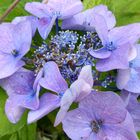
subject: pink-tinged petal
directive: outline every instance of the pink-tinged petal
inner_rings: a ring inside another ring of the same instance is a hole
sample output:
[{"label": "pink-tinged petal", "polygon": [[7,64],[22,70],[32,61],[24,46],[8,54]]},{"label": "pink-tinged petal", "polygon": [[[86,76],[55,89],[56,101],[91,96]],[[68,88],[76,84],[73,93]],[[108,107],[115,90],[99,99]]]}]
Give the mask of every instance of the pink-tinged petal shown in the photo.
[{"label": "pink-tinged petal", "polygon": [[53,26],[56,19],[56,16],[53,16],[53,18],[47,17],[41,18],[39,21],[38,26],[38,30],[42,38],[45,40],[48,36]]},{"label": "pink-tinged petal", "polygon": [[77,102],[81,101],[83,99],[89,94],[90,94],[92,86],[91,88],[90,85],[86,83],[83,79],[78,79],[80,80],[77,80],[72,84],[68,90],[66,90],[66,91],[62,97],[60,104],[61,104],[60,107],[60,109],[56,117],[55,123],[54,126],[57,126],[64,118],[67,112],[71,105],[74,101]]},{"label": "pink-tinged petal", "polygon": [[49,93],[45,93],[47,94],[43,94],[40,99],[40,104],[38,109],[33,111],[30,111],[28,115],[28,124],[29,124],[36,121],[40,119],[46,115],[60,106],[60,100],[59,96]]},{"label": "pink-tinged petal", "polygon": [[80,108],[84,110],[89,114],[91,118],[97,117],[95,119],[104,120],[104,123],[113,124],[117,124],[124,121],[127,113],[127,109],[126,111],[124,103],[122,100],[116,93],[112,92],[93,92],[83,100],[80,102],[79,107]]},{"label": "pink-tinged petal", "polygon": [[31,23],[32,31],[32,35],[33,37],[35,33],[37,28],[38,22],[38,18],[37,18],[33,16],[23,16],[19,17],[16,17],[12,22],[13,24],[17,24],[21,22],[22,21],[26,21],[26,20],[30,22]]},{"label": "pink-tinged petal", "polygon": [[[81,140],[81,138],[88,138],[92,132],[92,129],[90,127],[90,121],[92,121],[91,117],[90,119],[89,117],[84,111],[84,110],[78,108],[78,109],[73,110],[67,113],[67,114],[63,121],[62,120],[63,125],[63,129],[65,132],[69,137],[70,138],[73,140]],[[83,139],[86,140],[88,139]]]},{"label": "pink-tinged petal", "polygon": [[23,69],[20,69],[15,73],[11,76],[7,78],[1,80],[1,84],[2,88],[4,88],[9,96],[12,96],[13,94],[22,95],[28,95],[32,89],[33,84],[34,80],[35,79],[34,74],[33,72],[22,68]]},{"label": "pink-tinged petal", "polygon": [[105,20],[108,27],[108,30],[112,29],[115,25],[116,24],[116,20],[114,14],[110,11],[108,10],[107,6],[103,5],[97,5],[99,6],[95,6],[93,9],[93,14],[98,14],[102,16],[103,16],[103,17]]},{"label": "pink-tinged petal", "polygon": [[81,71],[78,77],[78,80],[82,79],[88,84],[92,87],[93,85],[93,80],[92,71],[92,67],[89,65],[85,66],[84,66]]},{"label": "pink-tinged petal", "polygon": [[112,53],[110,57],[102,60],[99,60],[96,65],[96,69],[99,71],[109,71],[115,69],[128,69],[129,67],[128,57],[130,49],[131,49],[131,45],[128,43],[124,44],[123,44],[119,46],[118,46],[116,50],[112,51]]},{"label": "pink-tinged petal", "polygon": [[123,70],[118,70],[117,75],[116,82],[117,86],[119,89],[123,89],[129,80],[131,71],[131,69],[121,69]]},{"label": "pink-tinged petal", "polygon": [[140,91],[140,69],[131,69],[130,77],[128,82],[127,83],[124,88],[126,90],[134,93],[138,93],[139,95]]},{"label": "pink-tinged petal", "polygon": [[109,36],[113,42],[117,42],[118,44],[122,44],[127,42],[131,42],[129,43],[133,44],[139,41],[140,37],[140,23],[133,23],[135,24],[131,24],[124,26],[114,28],[110,31]]},{"label": "pink-tinged petal", "polygon": [[103,59],[110,57],[111,53],[111,51],[108,51],[104,46],[103,48],[96,50],[90,49],[89,51],[90,55],[96,58]]},{"label": "pink-tinged petal", "polygon": [[8,118],[10,122],[15,123],[17,123],[19,121],[25,110],[25,109],[17,105],[14,100],[7,99],[5,106],[5,112],[7,116],[7,118]]},{"label": "pink-tinged petal", "polygon": [[105,131],[107,135],[106,138],[106,139],[113,140],[111,139],[116,140],[138,140],[137,135],[135,131],[133,121],[129,113],[127,111],[127,114],[125,120],[121,123],[117,125],[110,125],[108,124],[107,126],[107,124],[103,127],[105,127]]},{"label": "pink-tinged petal", "polygon": [[52,11],[60,12],[60,17],[61,19],[65,19],[71,17],[76,14],[83,10],[83,5],[81,1],[79,0],[58,0],[60,1],[56,0],[49,0],[47,4],[47,5],[51,10],[52,8]]},{"label": "pink-tinged petal", "polygon": [[94,26],[97,33],[102,42],[102,43],[105,47],[107,43],[108,45],[109,41],[108,34],[108,29],[105,19],[103,18],[104,17],[98,14],[95,14],[94,17]]},{"label": "pink-tinged petal", "polygon": [[43,77],[40,81],[40,85],[45,88],[49,90],[53,91],[57,93],[65,92],[66,90],[67,88],[68,90],[68,86],[65,80],[60,73],[59,69],[56,63],[52,61],[48,62],[44,65],[44,79]]},{"label": "pink-tinged petal", "polygon": [[33,15],[38,17],[39,18],[47,17],[50,16],[50,10],[47,5],[39,2],[29,2],[31,3],[27,3],[25,6],[25,10],[32,14]]}]

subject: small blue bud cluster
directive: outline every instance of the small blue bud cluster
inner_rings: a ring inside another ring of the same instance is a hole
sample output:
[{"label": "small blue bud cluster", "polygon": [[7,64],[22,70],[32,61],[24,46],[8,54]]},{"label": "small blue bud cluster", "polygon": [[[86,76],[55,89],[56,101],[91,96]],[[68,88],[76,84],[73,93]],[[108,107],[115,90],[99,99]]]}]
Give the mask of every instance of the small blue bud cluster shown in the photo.
[{"label": "small blue bud cluster", "polygon": [[[82,67],[86,65],[90,65],[95,66],[95,62],[96,62],[95,58],[90,55],[88,50],[91,49],[95,49],[93,50],[99,49],[102,47],[103,47],[101,42],[96,32],[87,32],[82,36],[81,36],[76,32],[71,31],[67,30],[68,31],[59,31],[59,34],[56,35],[51,37],[51,39],[50,44],[43,43],[34,53],[35,63],[36,71],[37,73],[40,69],[46,62],[51,61],[55,61],[58,65],[61,73],[63,77],[69,81],[71,83],[77,79],[80,71]],[[101,86],[106,87],[105,85],[107,81],[105,80]],[[96,74],[96,72],[94,69],[93,72],[94,78]]]}]

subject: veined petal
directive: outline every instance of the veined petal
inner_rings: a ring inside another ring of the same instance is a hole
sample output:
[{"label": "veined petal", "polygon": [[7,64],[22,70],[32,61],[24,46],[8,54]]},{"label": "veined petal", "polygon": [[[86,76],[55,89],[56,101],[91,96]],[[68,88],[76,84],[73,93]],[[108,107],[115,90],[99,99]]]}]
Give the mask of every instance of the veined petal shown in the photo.
[{"label": "veined petal", "polygon": [[59,93],[67,91],[65,90],[68,89],[68,86],[65,80],[61,75],[58,67],[56,63],[52,61],[48,62],[44,65],[44,78],[41,79],[40,82],[39,82],[41,86],[47,89],[55,92],[59,94]]},{"label": "veined petal", "polygon": [[92,87],[90,87],[90,85],[86,83],[83,79],[78,79],[80,80],[77,80],[72,84],[68,90],[66,90],[66,91],[62,97],[60,104],[60,109],[56,117],[55,123],[54,126],[57,126],[64,118],[69,108],[74,101],[78,102],[85,98],[88,94],[90,94]]},{"label": "veined petal", "polygon": [[90,49],[89,51],[90,55],[96,58],[103,59],[110,57],[111,53],[111,51],[108,51],[104,46],[103,48],[96,50]]},{"label": "veined petal", "polygon": [[105,19],[103,18],[104,17],[98,14],[95,14],[94,17],[94,21],[93,19],[94,23],[94,26],[97,33],[102,42],[103,45],[106,46],[106,44],[110,43],[109,42],[108,33],[108,29]]},{"label": "veined petal", "polygon": [[41,18],[38,23],[38,30],[42,38],[45,40],[48,36],[53,26],[56,19],[56,16],[51,17],[53,18],[47,17]]},{"label": "veined petal", "polygon": [[25,108],[18,106],[15,101],[8,99],[7,100],[5,106],[5,112],[7,116],[7,118],[8,118],[10,122],[15,123],[17,123],[19,121],[25,110]]},{"label": "veined petal", "polygon": [[89,65],[85,66],[84,66],[81,71],[78,77],[78,80],[82,79],[88,84],[92,87],[93,85],[93,80],[92,71],[92,67]]},{"label": "veined petal", "polygon": [[33,111],[33,110],[29,112],[28,117],[28,124],[29,124],[36,121],[40,119],[52,111],[60,106],[60,100],[59,96],[49,93],[46,93],[42,95],[40,99],[40,104],[38,109]]},{"label": "veined petal", "polygon": [[34,15],[35,16],[37,16],[39,18],[47,17],[50,16],[50,10],[48,6],[46,4],[38,2],[28,2],[30,3],[26,3],[25,8],[25,10]]}]

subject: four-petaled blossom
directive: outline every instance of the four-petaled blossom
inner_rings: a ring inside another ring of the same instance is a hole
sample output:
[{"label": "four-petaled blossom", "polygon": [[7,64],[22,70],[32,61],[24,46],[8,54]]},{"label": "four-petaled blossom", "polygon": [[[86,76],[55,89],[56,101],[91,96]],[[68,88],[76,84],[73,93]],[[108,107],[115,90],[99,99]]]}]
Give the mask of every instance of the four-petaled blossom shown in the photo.
[{"label": "four-petaled blossom", "polygon": [[59,71],[59,69],[56,63],[52,61],[53,62],[47,62],[44,66],[44,78],[40,79],[39,83],[44,88],[54,92],[58,94],[57,95],[49,93],[43,94],[40,100],[40,104],[39,109],[34,111],[30,111],[28,117],[28,123],[30,123],[39,119],[53,110],[60,106],[60,109],[58,113],[56,118],[55,125],[57,125],[62,121],[66,114],[70,106],[74,101],[77,102],[81,101],[84,98],[90,93],[92,88],[93,84],[92,70],[90,65],[84,66],[81,71],[77,80],[68,88],[68,84],[67,83],[61,75]]},{"label": "four-petaled blossom", "polygon": [[82,140],[80,139],[87,140],[137,140],[137,138],[136,134],[134,130],[134,127],[132,119],[130,115],[125,108],[124,104],[120,97],[116,94],[112,92],[92,92],[92,93],[88,95],[85,99],[81,101],[78,108],[69,112],[68,112],[66,116],[62,122],[63,124],[63,128],[67,135],[73,140]]},{"label": "four-petaled blossom", "polygon": [[137,53],[137,55],[135,59],[134,59],[129,62],[129,67],[128,69],[118,70],[117,81],[117,87],[120,89],[124,89],[131,92],[136,93],[138,93],[139,95],[140,91],[140,45],[136,45]]},{"label": "four-petaled blossom", "polygon": [[82,2],[79,0],[49,0],[47,4],[36,2],[27,3],[25,6],[25,9],[32,14],[38,17],[39,19],[38,26],[38,30],[40,34],[43,39],[46,39],[50,32],[53,26],[56,19],[65,19],[70,17],[80,12],[83,8]]},{"label": "four-petaled blossom", "polygon": [[35,77],[33,72],[29,70],[27,70],[23,68],[21,68],[15,73],[11,76],[7,78],[3,79],[0,81],[0,85],[4,88],[8,95],[8,98],[5,105],[5,111],[8,118],[12,123],[17,123],[20,119],[26,108],[28,109],[35,110],[39,107],[39,95],[40,87],[38,83],[42,75],[39,74],[35,79]]},{"label": "four-petaled blossom", "polygon": [[93,7],[95,8],[89,9],[72,17],[68,19],[63,20],[61,29],[68,29],[89,31],[93,31],[95,30],[94,27],[94,15],[96,15],[96,13],[102,16],[105,20],[107,24],[108,28],[108,30],[112,29],[115,26],[116,22],[115,16],[114,16],[112,12],[108,10],[107,6],[101,5],[97,6]]},{"label": "four-petaled blossom", "polygon": [[29,51],[31,43],[32,36],[31,25],[28,21],[24,21],[17,24],[5,23],[4,23],[0,25],[0,79],[6,78],[14,73],[25,64],[22,60],[21,60],[24,55]]},{"label": "four-petaled blossom", "polygon": [[97,33],[102,42],[103,46],[101,49],[96,50],[90,49],[89,52],[92,56],[99,59],[97,62],[96,66],[97,70],[102,71],[107,71],[115,69],[127,69],[129,66],[129,61],[130,57],[134,57],[135,53],[135,49],[136,49],[134,44],[137,42],[140,37],[140,25],[139,23],[127,25],[127,26],[113,28],[112,30],[108,30],[107,24],[103,17],[100,15],[96,13],[96,15],[94,15],[94,26]]},{"label": "four-petaled blossom", "polygon": [[121,94],[121,98],[124,100],[126,108],[132,117],[134,123],[135,129],[137,132],[140,131],[140,104],[137,98],[138,98],[139,95],[137,94],[126,91],[122,91]]}]

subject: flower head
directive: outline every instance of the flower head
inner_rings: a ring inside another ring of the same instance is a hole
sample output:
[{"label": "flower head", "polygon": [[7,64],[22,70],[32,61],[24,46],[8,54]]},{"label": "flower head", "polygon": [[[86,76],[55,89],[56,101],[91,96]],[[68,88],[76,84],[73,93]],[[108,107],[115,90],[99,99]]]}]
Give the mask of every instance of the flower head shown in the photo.
[{"label": "flower head", "polygon": [[[41,80],[40,78],[40,85],[46,89],[47,89],[56,93],[58,94],[56,95],[49,93],[44,94],[40,99],[41,101],[39,109],[35,111],[31,111],[28,116],[28,122],[30,123],[36,120],[37,120],[43,116],[46,115],[53,110],[59,106],[60,106],[60,110],[57,116],[56,120],[55,125],[58,125],[63,119],[71,104],[75,101],[79,102],[81,100],[89,94],[91,90],[93,84],[93,80],[92,75],[91,68],[89,65],[84,67],[83,68],[80,73],[77,80],[73,83],[71,85],[69,88],[67,83],[61,75],[57,65],[55,62],[47,62],[44,66],[44,76]],[[50,97],[51,99],[51,100],[49,99]]]},{"label": "flower head", "polygon": [[96,65],[97,70],[102,71],[107,71],[115,69],[127,69],[129,66],[129,61],[130,55],[133,55],[130,53],[134,48],[135,50],[135,45],[134,45],[138,40],[140,36],[140,32],[139,31],[140,25],[139,23],[135,24],[131,24],[126,26],[121,27],[117,27],[111,30],[108,30],[107,24],[103,17],[101,15],[97,14],[94,17],[94,26],[97,33],[102,42],[103,46],[101,49],[97,50],[90,49],[89,52],[92,56],[99,59]]},{"label": "flower head", "polygon": [[137,138],[136,133],[135,133],[132,119],[130,115],[125,108],[124,104],[120,97],[114,93],[112,92],[92,92],[91,94],[87,96],[84,100],[81,101],[78,108],[69,112],[68,112],[66,116],[62,122],[63,124],[63,128],[67,135],[73,140],[82,140],[80,139],[87,140],[97,140],[101,139],[101,140],[105,139],[110,140],[119,140],[117,139],[123,140],[130,139],[137,140]]},{"label": "flower head", "polygon": [[6,102],[5,109],[6,114],[9,120],[13,123],[17,123],[21,117],[24,112],[26,108],[29,109],[34,110],[38,108],[39,106],[39,97],[40,85],[39,87],[38,82],[39,80],[41,75],[38,75],[35,80],[35,78],[34,74],[32,71],[21,68],[15,73],[11,76],[7,78],[1,80],[0,85],[4,88],[8,95],[9,96]]},{"label": "flower head", "polygon": [[5,23],[4,23],[0,25],[0,79],[7,77],[13,74],[14,73],[25,64],[22,60],[21,60],[24,55],[29,51],[31,43],[32,36],[31,25],[28,21],[24,21],[17,24]]},{"label": "flower head", "polygon": [[47,4],[42,3],[38,2],[34,2],[28,3],[25,5],[25,9],[32,14],[38,17],[39,19],[38,25],[38,29],[40,34],[43,39],[46,39],[50,32],[53,26],[56,19],[63,19],[68,18],[76,14],[82,10],[83,8],[82,2],[79,0],[59,0],[59,2],[56,0],[49,0]]},{"label": "flower head", "polygon": [[79,13],[70,18],[66,19],[62,22],[62,29],[67,29],[80,30],[84,31],[82,30],[89,31],[95,31],[94,24],[94,15],[98,14],[102,16],[105,20],[107,24],[109,30],[113,28],[115,26],[116,22],[115,17],[112,13],[112,12],[108,10],[108,8],[104,5],[98,5],[91,9],[89,9],[81,13]]}]

